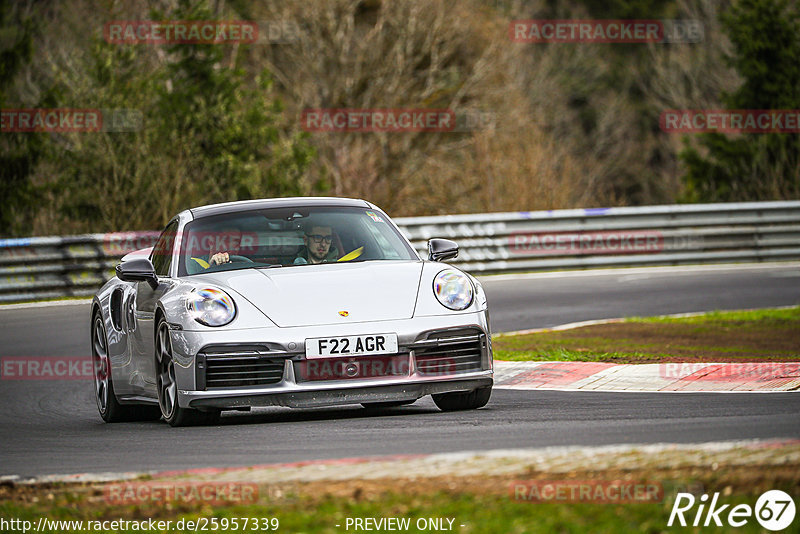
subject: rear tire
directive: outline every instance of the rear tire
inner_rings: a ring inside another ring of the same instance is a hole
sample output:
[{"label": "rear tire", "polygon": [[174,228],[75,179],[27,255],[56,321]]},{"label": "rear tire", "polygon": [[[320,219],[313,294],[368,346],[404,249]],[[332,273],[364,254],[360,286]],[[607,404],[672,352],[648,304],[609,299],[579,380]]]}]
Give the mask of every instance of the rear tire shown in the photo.
[{"label": "rear tire", "polygon": [[155,360],[158,397],[160,412],[165,421],[174,427],[213,424],[218,423],[220,416],[220,410],[212,410],[204,411],[188,408],[183,408],[178,405],[177,393],[178,389],[173,362],[169,327],[162,316],[158,324],[155,347]]},{"label": "rear tire", "polygon": [[458,411],[476,409],[483,407],[488,403],[491,395],[492,387],[488,386],[464,393],[453,393],[433,394],[432,397],[434,402],[441,411]]},{"label": "rear tire", "polygon": [[139,405],[126,405],[120,404],[116,397],[114,389],[105,328],[101,313],[97,311],[93,314],[92,327],[92,348],[95,398],[101,418],[108,423],[157,420],[161,417],[161,413],[157,406]]}]

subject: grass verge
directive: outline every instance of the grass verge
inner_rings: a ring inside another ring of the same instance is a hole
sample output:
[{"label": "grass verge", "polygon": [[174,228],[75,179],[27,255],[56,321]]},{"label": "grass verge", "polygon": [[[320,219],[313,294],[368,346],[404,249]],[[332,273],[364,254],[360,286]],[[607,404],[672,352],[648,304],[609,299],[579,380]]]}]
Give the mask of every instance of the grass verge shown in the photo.
[{"label": "grass verge", "polygon": [[521,335],[494,337],[493,342],[494,355],[497,360],[583,361],[622,363],[799,361],[800,357],[800,306],[786,309],[773,309],[749,311],[715,312],[686,318],[632,318],[622,322],[582,327],[570,330],[552,331]]},{"label": "grass verge", "polygon": [[[217,518],[219,526],[236,518],[278,518],[280,532],[328,533],[354,531],[354,527],[346,528],[348,518],[406,518],[410,525],[408,532],[429,532],[436,529],[419,528],[418,521],[437,520],[444,530],[466,533],[607,532],[661,532],[670,530],[666,526],[677,492],[688,491],[696,495],[719,492],[721,503],[754,505],[760,493],[772,489],[779,489],[796,496],[800,485],[800,470],[793,464],[781,466],[700,466],[677,469],[654,469],[615,471],[574,471],[559,474],[531,472],[513,476],[434,477],[414,480],[398,479],[298,482],[285,486],[262,487],[257,502],[248,505],[212,506],[205,504],[161,504],[148,503],[132,506],[112,506],[104,502],[102,485],[3,486],[0,490],[0,516],[37,522],[40,517],[56,520],[99,521],[121,519],[142,521],[151,518],[164,521],[203,521]],[[658,483],[663,489],[659,502],[637,503],[597,502],[538,502],[515,493],[518,482],[545,481],[645,481]],[[717,531],[755,532],[761,529],[752,517],[744,528],[711,529]],[[191,528],[177,529],[173,526],[167,532],[190,532]],[[78,532],[77,528],[61,528],[58,532]],[[104,531],[138,532],[130,528]],[[57,532],[51,528],[40,532]]]}]

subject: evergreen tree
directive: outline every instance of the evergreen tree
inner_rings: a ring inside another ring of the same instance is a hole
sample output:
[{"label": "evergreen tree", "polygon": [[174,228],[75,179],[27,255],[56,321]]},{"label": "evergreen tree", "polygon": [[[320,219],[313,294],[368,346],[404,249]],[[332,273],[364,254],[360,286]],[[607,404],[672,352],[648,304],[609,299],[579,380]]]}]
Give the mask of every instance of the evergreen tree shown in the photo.
[{"label": "evergreen tree", "polygon": [[[30,180],[31,173],[42,153],[42,141],[41,134],[1,131],[0,136],[0,196],[3,200],[4,208],[0,210],[0,235],[11,236],[29,234],[25,224],[29,219],[31,209],[36,203],[38,192]],[[33,49],[32,41],[33,33],[32,20],[23,18],[18,11],[12,13],[12,6],[8,3],[0,3],[0,33],[4,38],[0,40],[0,96],[0,109],[15,108],[21,107],[19,102],[9,102],[8,92],[17,74],[31,60]]]},{"label": "evergreen tree", "polygon": [[[733,44],[734,53],[728,60],[745,81],[736,91],[721,97],[727,109],[784,110],[800,110],[800,14],[796,3],[785,0],[740,0],[722,15],[722,23]],[[679,155],[688,168],[684,179],[687,187],[686,200],[706,202],[788,199],[800,197],[800,134],[745,134],[733,137],[716,132],[699,135],[700,151],[685,138],[685,147]]]},{"label": "evergreen tree", "polygon": [[[110,230],[156,228],[178,210],[202,204],[254,198],[297,195],[305,191],[300,182],[314,154],[306,133],[292,133],[283,119],[281,103],[272,96],[269,73],[265,71],[252,75],[239,65],[246,56],[247,47],[212,44],[174,44],[155,49],[138,46],[111,44],[96,36],[93,43],[87,86],[72,96],[93,102],[93,108],[134,109],[144,117],[141,131],[82,135],[60,157],[68,170],[59,182],[62,214],[67,218],[90,222],[93,228]],[[213,13],[204,2],[180,1],[176,7],[151,13],[151,20],[233,20],[235,16]]]}]

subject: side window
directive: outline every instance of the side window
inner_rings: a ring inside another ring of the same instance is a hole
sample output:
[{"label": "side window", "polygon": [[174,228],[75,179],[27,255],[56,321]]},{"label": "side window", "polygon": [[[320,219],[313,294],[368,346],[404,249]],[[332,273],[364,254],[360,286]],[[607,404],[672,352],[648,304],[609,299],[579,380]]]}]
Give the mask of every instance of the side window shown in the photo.
[{"label": "side window", "polygon": [[160,236],[154,247],[150,258],[155,269],[155,273],[159,276],[167,276],[169,272],[172,256],[173,247],[179,222],[176,220],[168,224]]}]

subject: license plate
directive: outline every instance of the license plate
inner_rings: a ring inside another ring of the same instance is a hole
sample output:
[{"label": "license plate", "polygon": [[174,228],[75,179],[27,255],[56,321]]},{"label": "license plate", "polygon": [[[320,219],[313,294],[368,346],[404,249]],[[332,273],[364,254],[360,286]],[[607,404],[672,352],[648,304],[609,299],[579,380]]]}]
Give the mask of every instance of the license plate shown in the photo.
[{"label": "license plate", "polygon": [[351,336],[344,336],[325,338],[315,338],[305,339],[306,358],[315,358],[333,356],[354,356],[388,354],[394,354],[398,352],[398,342],[396,333],[387,333],[385,334],[375,334]]},{"label": "license plate", "polygon": [[395,355],[361,356],[357,357],[348,356],[344,357],[312,358],[295,362],[295,369],[296,377],[300,382],[343,380],[370,379],[405,377],[409,376],[409,355],[397,354]]}]

